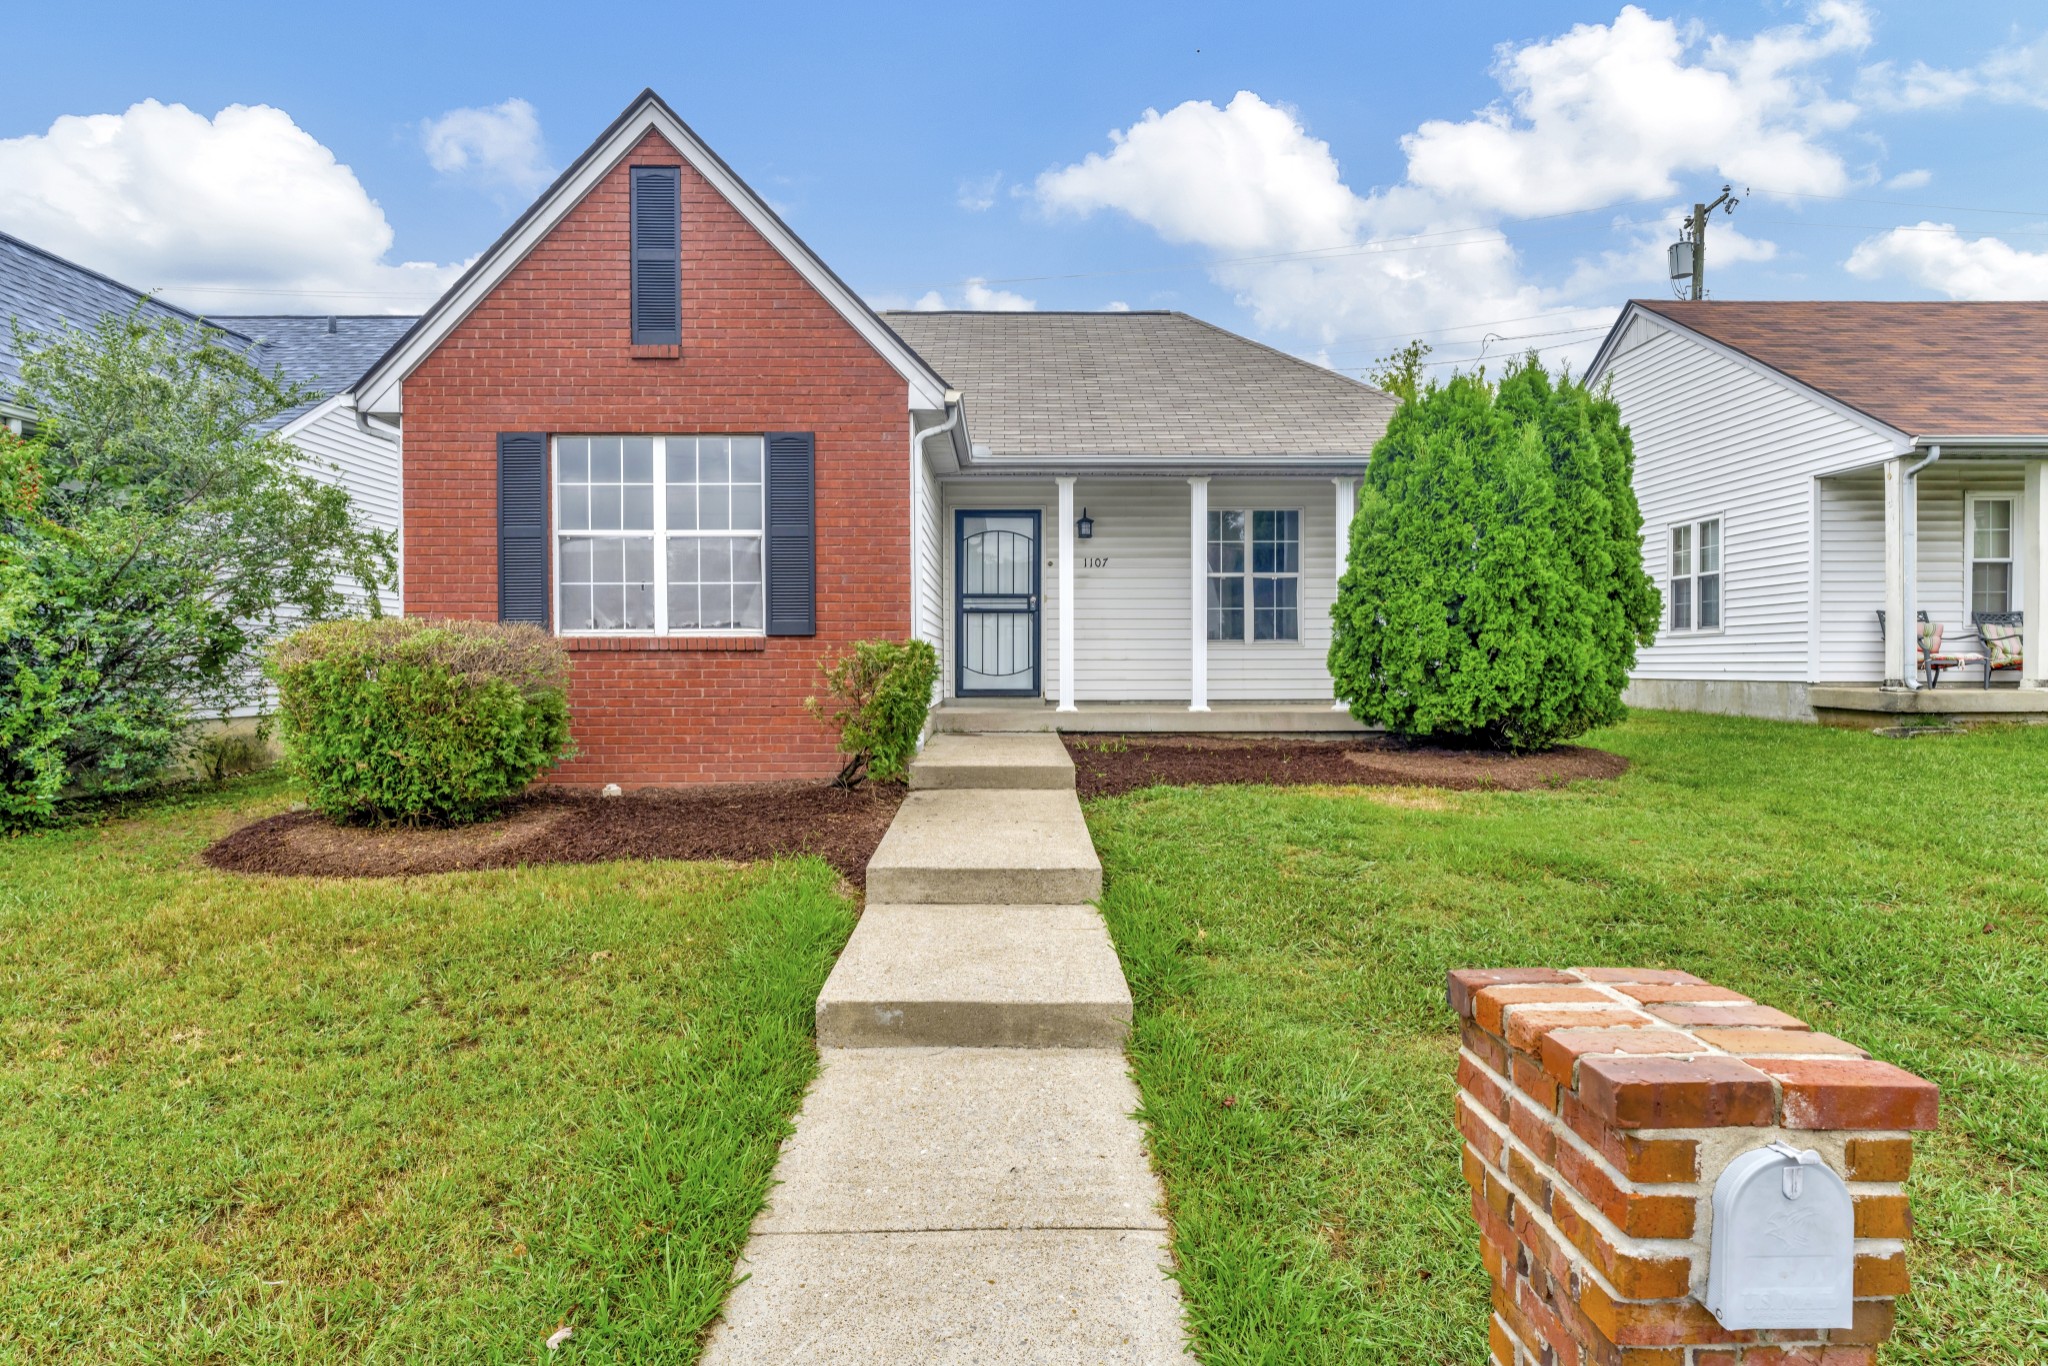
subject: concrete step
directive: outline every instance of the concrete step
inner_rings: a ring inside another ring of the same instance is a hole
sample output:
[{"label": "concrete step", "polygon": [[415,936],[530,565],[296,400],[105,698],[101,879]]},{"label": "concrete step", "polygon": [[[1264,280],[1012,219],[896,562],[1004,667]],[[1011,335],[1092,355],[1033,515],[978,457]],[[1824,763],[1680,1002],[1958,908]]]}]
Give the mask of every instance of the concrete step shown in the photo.
[{"label": "concrete step", "polygon": [[1149,1168],[1141,1127],[1130,1119],[1140,1102],[1121,1053],[1110,1049],[902,1048],[827,1049],[822,1050],[822,1066],[782,1151],[767,1209],[754,1226],[756,1234],[816,1234],[995,1229],[1165,1229],[1157,1183]]},{"label": "concrete step", "polygon": [[1132,1018],[1132,999],[1100,913],[1085,905],[951,905],[870,903],[820,994],[815,1012],[821,1048],[944,1046],[983,1048],[1121,1048]]},{"label": "concrete step", "polygon": [[1073,791],[945,789],[910,792],[867,866],[867,897],[874,903],[890,904],[1017,905],[1080,904],[1100,896],[1102,871]]},{"label": "concrete step", "polygon": [[751,1241],[737,1268],[741,1275],[705,1345],[704,1366],[801,1363],[805,1366],[875,1366],[879,1363],[914,1363],[918,1366],[1192,1366],[1163,1231],[1057,1230],[765,1235]]},{"label": "concrete step", "polygon": [[1075,787],[1075,765],[1056,734],[1039,734],[940,734],[932,736],[910,766],[909,780],[912,790],[961,789],[1038,789],[1071,790]]}]

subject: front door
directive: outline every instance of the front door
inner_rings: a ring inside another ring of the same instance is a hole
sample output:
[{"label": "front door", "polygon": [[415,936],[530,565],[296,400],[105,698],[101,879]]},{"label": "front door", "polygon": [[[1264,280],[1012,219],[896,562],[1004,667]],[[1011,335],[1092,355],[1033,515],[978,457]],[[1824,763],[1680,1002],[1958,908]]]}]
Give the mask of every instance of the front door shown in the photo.
[{"label": "front door", "polygon": [[1039,512],[957,511],[956,516],[956,585],[957,694],[963,696],[1036,696],[1040,694],[1039,659]]}]

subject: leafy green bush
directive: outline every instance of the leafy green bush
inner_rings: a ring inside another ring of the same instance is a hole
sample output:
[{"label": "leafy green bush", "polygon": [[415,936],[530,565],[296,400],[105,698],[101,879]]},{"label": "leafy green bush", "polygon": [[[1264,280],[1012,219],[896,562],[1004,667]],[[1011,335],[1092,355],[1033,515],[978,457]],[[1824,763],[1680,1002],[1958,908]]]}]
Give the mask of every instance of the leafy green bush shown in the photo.
[{"label": "leafy green bush", "polygon": [[864,776],[887,782],[903,778],[926,724],[938,666],[935,651],[926,641],[867,640],[854,643],[848,653],[821,665],[830,704],[813,697],[806,700],[808,710],[839,732],[838,749],[850,758],[834,781],[836,786],[854,787]]},{"label": "leafy green bush", "polygon": [[1632,446],[1615,404],[1568,379],[1556,383],[1535,363],[1523,363],[1495,387],[1472,375],[1418,388],[1410,364],[1404,402],[1371,456],[1336,607],[1330,665],[1337,692],[1359,719],[1405,736],[1481,740],[1509,750],[1540,749],[1622,718],[1621,697],[1639,645],[1653,640],[1660,596],[1640,565],[1641,517],[1631,488]]},{"label": "leafy green bush", "polygon": [[146,321],[139,312],[45,338],[15,331],[22,381],[12,398],[32,415],[31,440],[0,434],[0,829],[55,819],[61,797],[105,797],[154,785],[192,741],[194,717],[225,716],[261,701],[263,650],[280,633],[307,622],[377,611],[377,591],[395,581],[394,540],[360,523],[345,488],[306,473],[304,456],[275,434],[276,421],[314,396],[265,373],[208,328],[175,320]]},{"label": "leafy green bush", "polygon": [[270,672],[280,693],[280,734],[288,760],[307,784],[309,805],[334,819],[351,822],[460,824],[482,819],[570,752],[567,703],[568,655],[559,642],[532,625],[390,618],[317,624],[280,641],[270,655]]}]

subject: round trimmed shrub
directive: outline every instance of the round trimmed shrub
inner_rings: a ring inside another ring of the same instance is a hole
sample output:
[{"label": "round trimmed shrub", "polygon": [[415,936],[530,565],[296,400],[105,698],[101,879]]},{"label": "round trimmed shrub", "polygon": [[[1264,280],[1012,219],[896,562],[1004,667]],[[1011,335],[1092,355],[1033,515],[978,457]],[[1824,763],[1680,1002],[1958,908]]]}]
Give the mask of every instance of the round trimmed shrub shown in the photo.
[{"label": "round trimmed shrub", "polygon": [[289,762],[308,787],[308,805],[335,820],[354,823],[464,824],[486,817],[571,752],[567,705],[568,655],[557,640],[530,624],[387,618],[330,622],[307,627],[278,643],[269,656],[269,671],[280,693],[280,736]]}]

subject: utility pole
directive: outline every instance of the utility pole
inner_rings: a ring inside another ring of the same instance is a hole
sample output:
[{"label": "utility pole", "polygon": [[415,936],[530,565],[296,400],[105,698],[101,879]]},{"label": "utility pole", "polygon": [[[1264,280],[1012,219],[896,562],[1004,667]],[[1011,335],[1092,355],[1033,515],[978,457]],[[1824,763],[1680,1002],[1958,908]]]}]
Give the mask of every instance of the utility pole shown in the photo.
[{"label": "utility pole", "polygon": [[1670,248],[1671,278],[1676,279],[1690,278],[1690,299],[1696,301],[1705,297],[1705,240],[1707,221],[1712,212],[1720,208],[1731,215],[1739,201],[1732,193],[1732,185],[1724,184],[1721,195],[1710,203],[1695,203],[1692,214],[1686,219],[1681,240]]}]

